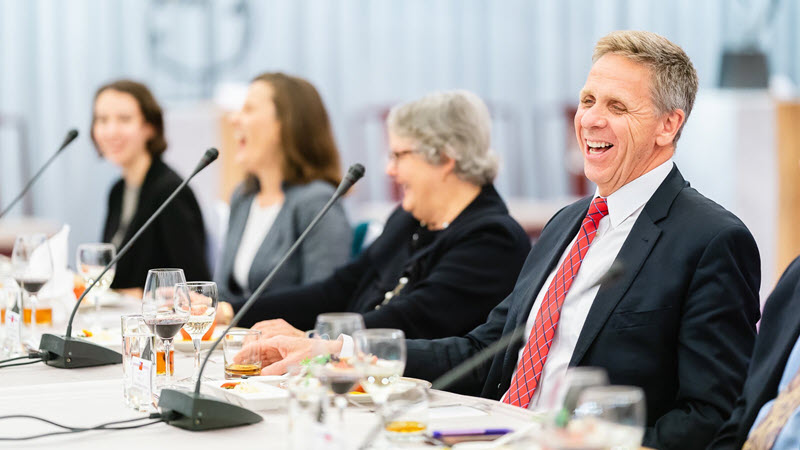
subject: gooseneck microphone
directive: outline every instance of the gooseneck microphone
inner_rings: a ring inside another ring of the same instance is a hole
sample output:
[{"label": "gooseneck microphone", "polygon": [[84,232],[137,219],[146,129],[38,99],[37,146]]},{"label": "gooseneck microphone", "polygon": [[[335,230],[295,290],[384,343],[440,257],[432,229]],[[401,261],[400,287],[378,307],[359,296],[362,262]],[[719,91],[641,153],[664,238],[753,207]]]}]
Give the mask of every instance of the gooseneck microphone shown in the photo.
[{"label": "gooseneck microphone", "polygon": [[221,335],[214,342],[203,361],[199,371],[194,392],[190,392],[167,389],[162,390],[158,405],[164,416],[171,417],[166,423],[180,428],[195,431],[226,428],[257,423],[263,420],[261,416],[247,409],[200,394],[202,375],[210,356],[230,329],[237,324],[272,281],[275,275],[292,255],[334,203],[345,193],[364,175],[365,169],[361,164],[353,164],[335,192],[273,269],[248,299]]},{"label": "gooseneck microphone", "polygon": [[33,176],[24,187],[20,193],[0,212],[0,219],[17,203],[21,200],[34,183],[44,171],[61,152],[71,143],[76,139],[79,134],[76,129],[70,129],[64,139],[64,140],[58,149]]},{"label": "gooseneck microphone", "polygon": [[90,291],[110,268],[114,266],[119,259],[124,256],[141,235],[184,188],[194,176],[216,159],[219,153],[216,148],[210,148],[205,153],[193,171],[172,193],[148,219],[105,267],[95,279],[84,291],[77,301],[71,313],[64,336],[49,334],[43,334],[39,346],[40,351],[49,352],[49,358],[44,362],[48,365],[61,368],[68,368],[91,367],[101,365],[122,363],[121,354],[107,348],[79,338],[73,338],[71,335],[74,318],[82,301]]}]

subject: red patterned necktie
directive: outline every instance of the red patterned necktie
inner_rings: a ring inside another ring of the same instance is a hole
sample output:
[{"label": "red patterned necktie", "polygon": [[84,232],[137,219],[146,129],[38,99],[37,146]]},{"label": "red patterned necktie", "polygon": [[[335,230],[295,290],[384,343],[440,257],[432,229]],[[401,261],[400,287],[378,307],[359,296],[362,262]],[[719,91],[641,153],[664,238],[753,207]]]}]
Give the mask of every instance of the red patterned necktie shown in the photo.
[{"label": "red patterned necktie", "polygon": [[506,396],[502,401],[511,405],[527,408],[539,382],[558,323],[562,306],[568,291],[594,238],[600,220],[608,214],[606,199],[597,196],[592,202],[579,232],[578,237],[550,284],[535,319],[534,325]]}]

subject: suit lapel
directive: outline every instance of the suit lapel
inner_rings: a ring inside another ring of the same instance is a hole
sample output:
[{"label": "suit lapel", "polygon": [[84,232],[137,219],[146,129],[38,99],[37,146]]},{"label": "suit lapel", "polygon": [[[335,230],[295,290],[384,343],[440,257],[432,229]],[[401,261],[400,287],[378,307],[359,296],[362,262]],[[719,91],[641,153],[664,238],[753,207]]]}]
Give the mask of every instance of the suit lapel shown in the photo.
[{"label": "suit lapel", "polygon": [[577,342],[569,366],[574,366],[579,363],[638,274],[644,264],[661,233],[661,228],[656,224],[666,216],[675,198],[682,189],[688,185],[683,178],[677,168],[673,167],[670,173],[645,206],[625,241],[614,262],[625,268],[625,274],[619,281],[608,286],[602,284],[592,304]]},{"label": "suit lapel", "polygon": [[[554,269],[566,248],[578,232],[581,224],[588,210],[592,198],[588,197],[569,206],[562,213],[555,216],[547,226],[539,240],[534,246],[529,257],[532,262],[530,268],[524,268],[516,284],[527,287],[519,290],[522,301],[515,301],[511,303],[508,319],[514,321],[514,325],[510,329],[507,322],[506,331],[509,332],[517,327],[524,327],[528,319],[536,297],[547,278]],[[505,354],[503,370],[504,374],[502,379],[509,379],[517,363],[517,354],[525,341],[521,341],[509,347]],[[561,231],[568,230],[567,234]]]}]

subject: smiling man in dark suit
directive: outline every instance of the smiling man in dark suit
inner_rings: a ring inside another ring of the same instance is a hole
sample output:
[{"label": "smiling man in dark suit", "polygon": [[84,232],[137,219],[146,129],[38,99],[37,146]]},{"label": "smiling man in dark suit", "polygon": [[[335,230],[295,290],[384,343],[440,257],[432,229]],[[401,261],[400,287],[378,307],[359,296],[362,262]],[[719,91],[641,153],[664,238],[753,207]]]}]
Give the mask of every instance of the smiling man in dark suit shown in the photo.
[{"label": "smiling man in dark suit", "polygon": [[[641,386],[646,394],[647,422],[644,445],[664,449],[704,448],[731,411],[743,383],[756,332],[760,270],[758,249],[749,231],[738,218],[691,188],[672,161],[676,142],[690,112],[697,89],[697,74],[683,49],[653,32],[619,31],[602,38],[594,49],[593,65],[581,93],[575,121],[576,136],[583,151],[585,175],[597,185],[597,194],[566,207],[553,216],[529,255],[511,295],[492,311],[487,321],[464,337],[409,341],[406,375],[433,379],[518,327],[525,327],[527,341],[510,347],[460,381],[454,390],[495,399],[524,408],[541,407],[569,366],[597,366],[607,369],[611,384]],[[615,262],[625,272],[617,282],[595,285]]]}]

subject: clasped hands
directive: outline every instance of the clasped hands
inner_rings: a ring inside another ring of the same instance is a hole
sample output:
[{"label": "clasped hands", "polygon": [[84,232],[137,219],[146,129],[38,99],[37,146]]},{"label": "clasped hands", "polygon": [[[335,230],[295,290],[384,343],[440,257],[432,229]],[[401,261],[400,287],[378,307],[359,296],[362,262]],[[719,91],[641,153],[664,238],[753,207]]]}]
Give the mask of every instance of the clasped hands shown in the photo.
[{"label": "clasped hands", "polygon": [[290,366],[298,364],[303,360],[319,353],[338,354],[342,347],[342,340],[323,341],[307,338],[306,333],[293,327],[283,319],[274,319],[259,322],[251,328],[261,332],[261,338],[257,341],[247,344],[240,354],[233,358],[235,362],[240,362],[239,355],[244,354],[249,354],[253,346],[257,346],[257,350],[261,360],[262,368],[261,375],[284,375]]}]

